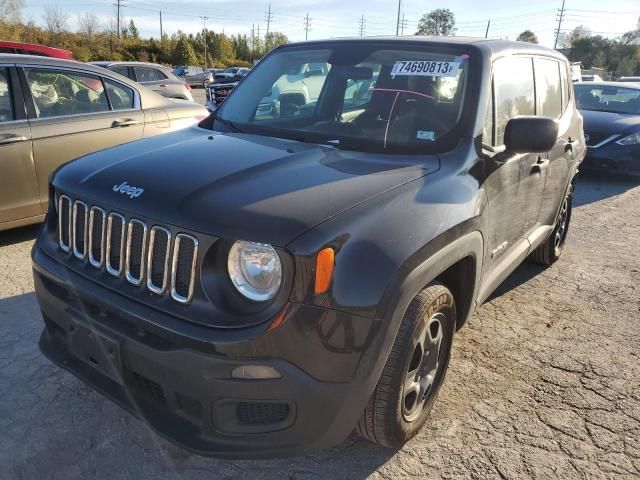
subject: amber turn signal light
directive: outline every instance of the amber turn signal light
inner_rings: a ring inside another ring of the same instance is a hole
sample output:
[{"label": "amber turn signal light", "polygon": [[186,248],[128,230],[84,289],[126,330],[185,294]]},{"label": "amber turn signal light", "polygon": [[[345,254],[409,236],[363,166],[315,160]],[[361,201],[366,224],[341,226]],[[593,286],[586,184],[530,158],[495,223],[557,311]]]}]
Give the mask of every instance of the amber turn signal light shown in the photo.
[{"label": "amber turn signal light", "polygon": [[334,250],[330,246],[319,251],[317,255],[316,261],[315,284],[314,290],[315,294],[321,294],[326,292],[329,288],[333,272],[334,264]]}]

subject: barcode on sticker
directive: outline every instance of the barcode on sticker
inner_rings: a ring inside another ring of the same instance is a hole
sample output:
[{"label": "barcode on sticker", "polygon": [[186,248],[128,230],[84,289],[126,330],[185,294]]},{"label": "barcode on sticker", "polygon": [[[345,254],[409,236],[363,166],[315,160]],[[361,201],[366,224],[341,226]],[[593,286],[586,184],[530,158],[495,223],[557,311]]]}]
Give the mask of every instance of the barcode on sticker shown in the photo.
[{"label": "barcode on sticker", "polygon": [[391,76],[402,75],[442,76],[448,77],[452,77],[456,75],[460,66],[460,62],[452,61],[398,61],[395,64],[391,72]]}]

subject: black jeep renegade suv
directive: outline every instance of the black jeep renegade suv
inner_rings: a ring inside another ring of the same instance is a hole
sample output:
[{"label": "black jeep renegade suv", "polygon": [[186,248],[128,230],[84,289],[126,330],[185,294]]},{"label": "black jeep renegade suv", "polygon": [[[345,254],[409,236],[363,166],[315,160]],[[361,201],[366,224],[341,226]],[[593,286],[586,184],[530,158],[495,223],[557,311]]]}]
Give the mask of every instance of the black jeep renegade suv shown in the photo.
[{"label": "black jeep renegade suv", "polygon": [[573,179],[585,152],[581,117],[575,107],[567,59],[554,51],[530,44],[495,40],[418,38],[338,40],[285,45],[273,51],[239,84],[219,110],[198,127],[105,150],[67,164],[51,177],[49,217],[33,251],[35,286],[45,325],[39,345],[46,356],[141,418],[161,434],[195,453],[234,457],[252,457],[302,453],[342,441],[353,429],[374,442],[396,448],[413,436],[424,423],[446,374],[454,334],[498,285],[527,257],[548,266],[562,251],[571,214]]}]

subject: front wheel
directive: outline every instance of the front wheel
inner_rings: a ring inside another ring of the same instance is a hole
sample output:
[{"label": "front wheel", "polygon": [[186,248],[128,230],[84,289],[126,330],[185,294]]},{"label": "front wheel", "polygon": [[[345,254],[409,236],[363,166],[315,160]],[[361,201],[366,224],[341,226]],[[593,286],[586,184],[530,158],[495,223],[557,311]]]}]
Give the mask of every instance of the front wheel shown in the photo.
[{"label": "front wheel", "polygon": [[533,262],[544,265],[550,265],[559,259],[562,253],[567,236],[569,226],[571,217],[573,200],[573,186],[570,186],[569,190],[563,200],[553,231],[547,240],[536,248],[532,253],[530,258]]},{"label": "front wheel", "polygon": [[358,422],[356,430],[359,434],[370,441],[388,447],[399,448],[417,433],[424,424],[435,401],[448,366],[456,323],[456,313],[453,295],[442,283],[434,282],[421,291],[412,301],[403,318],[395,341],[376,388]]}]

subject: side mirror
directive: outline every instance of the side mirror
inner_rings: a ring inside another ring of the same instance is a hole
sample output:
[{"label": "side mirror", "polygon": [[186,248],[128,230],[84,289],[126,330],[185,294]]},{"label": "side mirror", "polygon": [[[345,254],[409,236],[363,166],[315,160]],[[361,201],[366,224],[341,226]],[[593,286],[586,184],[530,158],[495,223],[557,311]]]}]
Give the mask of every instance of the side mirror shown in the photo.
[{"label": "side mirror", "polygon": [[506,150],[515,153],[542,153],[550,151],[556,143],[558,136],[559,126],[558,121],[548,117],[528,116],[519,116],[509,120],[505,128],[504,141]]}]

